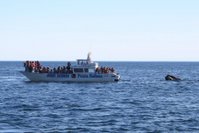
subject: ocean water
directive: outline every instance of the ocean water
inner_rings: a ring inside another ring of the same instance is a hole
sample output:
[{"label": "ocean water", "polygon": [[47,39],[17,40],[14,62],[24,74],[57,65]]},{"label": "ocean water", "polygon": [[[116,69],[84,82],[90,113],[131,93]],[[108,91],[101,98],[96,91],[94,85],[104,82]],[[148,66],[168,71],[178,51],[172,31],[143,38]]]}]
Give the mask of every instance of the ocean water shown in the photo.
[{"label": "ocean water", "polygon": [[[18,132],[52,132],[91,133],[108,132],[112,133],[161,132],[184,132],[188,133],[199,132],[199,63],[184,62],[101,62],[102,66],[114,66],[121,76],[121,81],[112,83],[37,83],[31,82],[18,72],[24,68],[22,62],[0,62],[0,133],[9,132],[13,133]],[[179,77],[183,80],[178,82],[165,81],[164,78],[168,74],[172,74]],[[66,62],[44,62],[45,65],[52,66],[64,65]]]}]

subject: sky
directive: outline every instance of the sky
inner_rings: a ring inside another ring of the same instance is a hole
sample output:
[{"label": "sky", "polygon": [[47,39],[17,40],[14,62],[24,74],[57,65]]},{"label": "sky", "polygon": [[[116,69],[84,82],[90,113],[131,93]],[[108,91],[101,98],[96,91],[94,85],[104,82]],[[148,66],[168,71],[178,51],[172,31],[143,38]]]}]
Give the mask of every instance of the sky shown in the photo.
[{"label": "sky", "polygon": [[79,58],[86,58],[88,52],[92,52],[92,59],[99,61],[199,61],[199,0],[0,0],[0,61],[16,61],[31,60],[56,61],[75,60]]}]

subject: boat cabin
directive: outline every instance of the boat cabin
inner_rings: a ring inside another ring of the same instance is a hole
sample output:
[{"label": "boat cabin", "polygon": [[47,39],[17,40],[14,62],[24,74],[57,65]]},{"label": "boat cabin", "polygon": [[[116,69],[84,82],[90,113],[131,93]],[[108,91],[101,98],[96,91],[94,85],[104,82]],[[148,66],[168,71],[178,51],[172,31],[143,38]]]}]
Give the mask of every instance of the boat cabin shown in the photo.
[{"label": "boat cabin", "polygon": [[98,63],[92,62],[87,59],[78,59],[77,61],[77,65],[75,66],[73,66],[73,72],[76,73],[94,73],[97,67],[98,68],[99,67]]}]

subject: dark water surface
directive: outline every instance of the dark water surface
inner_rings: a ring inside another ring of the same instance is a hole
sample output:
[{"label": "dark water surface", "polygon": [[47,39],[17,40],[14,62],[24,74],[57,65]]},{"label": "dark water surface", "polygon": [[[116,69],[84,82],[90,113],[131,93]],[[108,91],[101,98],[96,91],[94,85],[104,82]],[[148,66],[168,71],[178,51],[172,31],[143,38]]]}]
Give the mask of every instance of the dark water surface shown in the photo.
[{"label": "dark water surface", "polygon": [[[183,132],[187,132],[191,133],[195,132],[199,132],[199,63],[177,63],[161,62],[157,63],[153,62],[138,62],[104,62],[101,64],[115,67],[122,77],[122,81],[115,83],[36,83],[30,82],[17,71],[23,70],[23,64],[20,62],[0,62],[0,132],[87,132],[96,133],[101,132],[119,133],[128,132]],[[164,77],[168,74],[173,74],[182,78],[183,80],[179,82],[169,82],[164,80]],[[45,62],[44,64],[52,66],[64,65],[64,62]]]}]

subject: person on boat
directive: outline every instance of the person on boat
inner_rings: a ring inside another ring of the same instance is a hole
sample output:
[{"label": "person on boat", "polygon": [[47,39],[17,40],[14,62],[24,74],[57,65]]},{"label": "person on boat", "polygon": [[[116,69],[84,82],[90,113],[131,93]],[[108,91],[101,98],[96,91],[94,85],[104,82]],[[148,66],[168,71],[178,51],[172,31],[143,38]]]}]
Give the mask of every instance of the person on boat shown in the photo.
[{"label": "person on boat", "polygon": [[113,67],[110,69],[113,74],[115,71]]},{"label": "person on boat", "polygon": [[56,68],[53,68],[53,73],[57,73],[57,72]]},{"label": "person on boat", "polygon": [[67,70],[69,71],[71,68],[71,63],[69,61],[67,64]]},{"label": "person on boat", "polygon": [[27,62],[24,62],[25,71],[29,71],[28,68],[28,62],[30,61],[25,61]]}]

